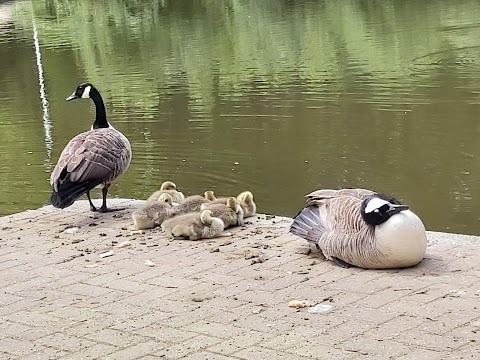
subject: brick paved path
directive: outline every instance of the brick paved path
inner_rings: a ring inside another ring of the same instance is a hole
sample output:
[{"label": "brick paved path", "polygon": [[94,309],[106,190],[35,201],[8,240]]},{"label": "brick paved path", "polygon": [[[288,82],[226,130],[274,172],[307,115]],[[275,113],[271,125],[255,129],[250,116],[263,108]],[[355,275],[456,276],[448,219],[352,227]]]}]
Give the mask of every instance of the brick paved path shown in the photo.
[{"label": "brick paved path", "polygon": [[[130,209],[117,213],[101,214],[93,218],[85,201],[80,201],[74,207],[61,211],[49,207],[0,218],[0,359],[183,359],[188,360],[267,359],[480,359],[480,239],[473,237],[429,232],[430,244],[426,258],[421,265],[411,269],[384,271],[343,269],[321,259],[317,251],[307,255],[308,247],[304,241],[285,234],[291,219],[263,216],[251,219],[244,228],[234,229],[234,237],[195,242],[166,240],[157,230],[141,235],[130,235]],[[313,304],[323,304],[327,312],[311,313],[314,308],[295,309],[288,307],[289,300],[307,300]],[[117,200],[116,205],[134,207],[139,203],[131,200]],[[70,226],[80,227],[77,233],[69,234],[63,231]],[[128,239],[132,246],[120,248],[114,245]],[[114,256],[102,258],[98,254],[113,249]],[[156,266],[148,266],[144,260],[151,260]]]}]

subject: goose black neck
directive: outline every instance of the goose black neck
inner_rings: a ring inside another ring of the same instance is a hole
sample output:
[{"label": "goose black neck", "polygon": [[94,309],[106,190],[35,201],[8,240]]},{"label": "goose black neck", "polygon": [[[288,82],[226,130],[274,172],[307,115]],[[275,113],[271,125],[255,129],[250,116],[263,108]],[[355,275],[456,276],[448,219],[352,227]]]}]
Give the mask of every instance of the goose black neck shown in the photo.
[{"label": "goose black neck", "polygon": [[104,104],[103,100],[99,92],[93,86],[90,91],[90,97],[93,101],[95,105],[96,109],[96,118],[94,123],[93,124],[92,128],[94,129],[103,128],[107,128],[110,126],[107,120],[105,107]]}]

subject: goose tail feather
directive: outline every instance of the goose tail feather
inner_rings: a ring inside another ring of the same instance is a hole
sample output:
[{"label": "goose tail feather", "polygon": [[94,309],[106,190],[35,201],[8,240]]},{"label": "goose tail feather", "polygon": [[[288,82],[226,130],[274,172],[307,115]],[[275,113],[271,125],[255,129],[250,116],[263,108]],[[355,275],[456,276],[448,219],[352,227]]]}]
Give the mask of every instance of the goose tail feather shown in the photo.
[{"label": "goose tail feather", "polygon": [[58,187],[57,191],[54,190],[51,195],[50,202],[54,207],[59,208],[65,208],[70,206],[81,196],[94,188],[101,183],[97,181],[75,182],[71,182],[68,180],[64,180]]},{"label": "goose tail feather", "polygon": [[295,217],[293,222],[290,227],[289,232],[302,238],[310,242],[317,244],[322,234],[322,223],[319,214],[319,207],[315,205],[311,205],[301,210]]}]

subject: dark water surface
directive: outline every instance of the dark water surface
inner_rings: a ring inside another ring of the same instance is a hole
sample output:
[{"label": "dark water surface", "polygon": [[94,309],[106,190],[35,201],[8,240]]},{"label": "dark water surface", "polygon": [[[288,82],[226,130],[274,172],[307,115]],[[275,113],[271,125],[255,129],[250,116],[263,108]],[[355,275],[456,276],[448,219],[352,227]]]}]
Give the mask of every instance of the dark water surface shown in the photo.
[{"label": "dark water surface", "polygon": [[38,0],[0,3],[0,215],[45,205],[50,195],[49,175],[69,138],[91,127],[94,111],[91,101],[64,102],[66,97],[85,79],[95,84],[103,95],[111,123],[130,139],[134,154],[130,170],[110,188],[113,196],[145,198],[165,180],[173,180],[185,193],[199,193],[211,188],[221,195],[236,194],[245,189],[252,190],[261,212],[292,216],[302,207],[304,194],[318,188],[364,187],[394,194],[412,207],[431,230],[480,234],[480,2],[475,0],[383,1],[263,1],[251,0],[141,1],[114,0],[96,1]]}]

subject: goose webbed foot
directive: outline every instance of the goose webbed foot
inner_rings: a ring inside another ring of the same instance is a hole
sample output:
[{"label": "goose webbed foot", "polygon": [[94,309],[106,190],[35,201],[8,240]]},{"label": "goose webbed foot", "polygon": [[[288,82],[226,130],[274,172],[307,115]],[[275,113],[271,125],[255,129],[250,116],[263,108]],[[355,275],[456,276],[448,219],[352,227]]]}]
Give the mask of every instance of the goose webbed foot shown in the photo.
[{"label": "goose webbed foot", "polygon": [[119,211],[127,209],[125,208],[108,208],[106,203],[108,190],[110,184],[106,184],[102,190],[102,194],[103,200],[101,208],[100,207],[99,212],[103,213]]},{"label": "goose webbed foot", "polygon": [[355,266],[353,265],[348,263],[338,258],[334,257],[332,257],[333,261],[339,266],[343,268],[350,268]]},{"label": "goose webbed foot", "polygon": [[112,212],[125,210],[127,208],[107,208],[107,207],[102,205],[102,206],[98,211],[102,213]]}]

